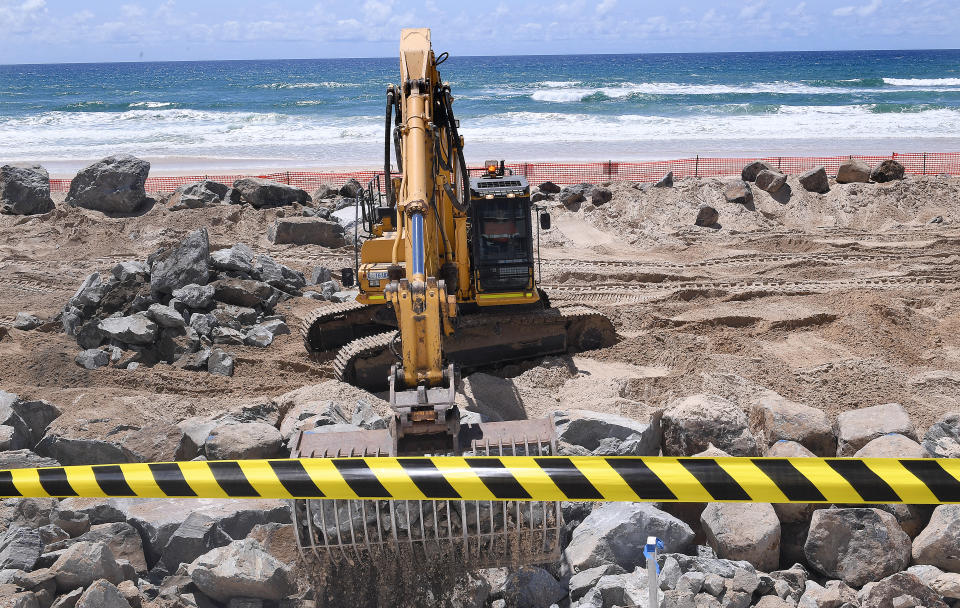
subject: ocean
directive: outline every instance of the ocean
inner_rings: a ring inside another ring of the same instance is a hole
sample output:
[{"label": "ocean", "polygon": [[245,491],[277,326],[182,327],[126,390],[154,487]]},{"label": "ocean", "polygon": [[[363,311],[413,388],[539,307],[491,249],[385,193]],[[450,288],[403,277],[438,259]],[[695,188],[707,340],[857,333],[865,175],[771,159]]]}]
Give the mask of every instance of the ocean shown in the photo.
[{"label": "ocean", "polygon": [[[468,160],[479,163],[490,157],[530,161],[632,160],[714,156],[885,154],[896,152],[960,151],[960,50],[757,53],[453,57],[441,66],[441,75],[451,84]],[[0,65],[0,162],[41,162],[54,174],[67,174],[101,156],[124,151],[152,160],[155,173],[325,167],[375,167],[382,159],[385,86],[399,78],[396,58],[26,65]]]}]

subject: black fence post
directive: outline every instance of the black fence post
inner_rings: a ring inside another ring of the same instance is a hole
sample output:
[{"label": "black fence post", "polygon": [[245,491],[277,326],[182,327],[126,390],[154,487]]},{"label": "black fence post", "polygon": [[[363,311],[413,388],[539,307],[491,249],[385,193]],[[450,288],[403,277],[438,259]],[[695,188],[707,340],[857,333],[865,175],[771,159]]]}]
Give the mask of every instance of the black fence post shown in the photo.
[{"label": "black fence post", "polygon": [[695,164],[695,178],[699,177],[698,171],[699,167],[699,155],[696,155]]},{"label": "black fence post", "polygon": [[927,153],[923,152],[922,171],[922,175],[926,175],[926,159]]}]

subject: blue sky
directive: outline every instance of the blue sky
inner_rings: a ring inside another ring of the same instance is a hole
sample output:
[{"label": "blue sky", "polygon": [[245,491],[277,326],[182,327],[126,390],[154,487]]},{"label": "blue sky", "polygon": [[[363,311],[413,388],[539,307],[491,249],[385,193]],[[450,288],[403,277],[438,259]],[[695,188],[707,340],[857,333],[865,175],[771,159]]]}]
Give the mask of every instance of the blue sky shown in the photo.
[{"label": "blue sky", "polygon": [[102,0],[0,0],[0,63],[45,63],[50,62],[395,56],[400,27],[431,26],[435,48],[462,55],[868,49],[960,48],[960,0],[949,0],[679,0],[664,2],[633,0],[495,0],[464,2],[437,0],[358,0],[351,2],[296,0],[275,3],[258,0],[181,0],[109,2]]}]

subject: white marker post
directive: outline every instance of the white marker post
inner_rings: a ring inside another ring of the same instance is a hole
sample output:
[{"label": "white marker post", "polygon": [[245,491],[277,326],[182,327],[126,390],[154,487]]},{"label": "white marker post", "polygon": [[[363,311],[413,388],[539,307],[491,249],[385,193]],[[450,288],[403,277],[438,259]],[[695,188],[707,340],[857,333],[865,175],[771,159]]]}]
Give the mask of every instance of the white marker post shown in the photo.
[{"label": "white marker post", "polygon": [[648,585],[649,601],[648,608],[659,608],[659,586],[658,577],[659,573],[658,556],[658,550],[664,550],[664,543],[658,538],[654,536],[649,536],[644,547],[643,554],[645,558],[648,577]]}]

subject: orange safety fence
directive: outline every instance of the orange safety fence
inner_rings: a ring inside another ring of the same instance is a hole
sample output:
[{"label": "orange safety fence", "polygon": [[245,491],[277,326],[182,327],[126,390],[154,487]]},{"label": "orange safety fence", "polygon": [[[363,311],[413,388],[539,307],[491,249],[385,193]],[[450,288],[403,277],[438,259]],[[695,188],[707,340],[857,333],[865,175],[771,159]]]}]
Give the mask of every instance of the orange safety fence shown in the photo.
[{"label": "orange safety fence", "polygon": [[[941,174],[960,175],[960,153],[938,152],[934,153],[895,153],[885,156],[781,157],[747,158],[714,158],[698,157],[674,160],[629,162],[609,161],[576,163],[514,162],[505,165],[517,175],[523,175],[534,185],[547,181],[562,185],[581,183],[597,183],[617,181],[656,181],[672,170],[675,178],[723,176],[739,175],[744,166],[756,160],[762,160],[784,173],[798,174],[822,165],[828,174],[835,175],[840,164],[849,159],[860,159],[872,165],[891,158],[903,164],[907,174],[922,175]],[[322,184],[338,187],[354,178],[364,185],[383,172],[375,170],[357,170],[353,171],[290,171],[256,175],[311,192]],[[146,191],[151,192],[171,192],[184,185],[205,179],[231,184],[237,179],[251,175],[191,175],[150,177],[146,181]],[[50,179],[51,192],[65,192],[69,190],[70,179]],[[484,170],[481,166],[469,169],[477,175]]]}]

